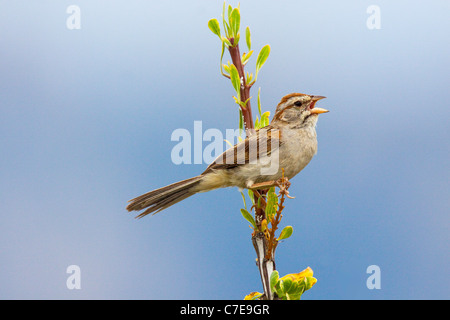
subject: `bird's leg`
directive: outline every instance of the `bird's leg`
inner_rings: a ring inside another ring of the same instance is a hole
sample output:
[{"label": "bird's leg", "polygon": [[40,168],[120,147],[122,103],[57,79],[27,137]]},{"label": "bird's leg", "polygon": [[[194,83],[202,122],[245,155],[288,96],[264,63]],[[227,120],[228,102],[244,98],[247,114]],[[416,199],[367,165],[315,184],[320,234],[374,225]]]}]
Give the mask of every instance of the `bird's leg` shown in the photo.
[{"label": "bird's leg", "polygon": [[292,199],[296,198],[294,197],[289,196],[289,193],[287,189],[289,188],[291,184],[287,177],[283,177],[275,181],[273,180],[268,181],[259,183],[254,183],[247,188],[255,192],[257,191],[255,190],[268,189],[274,186],[280,188],[280,192],[283,192],[288,198]]},{"label": "bird's leg", "polygon": [[279,179],[275,182],[275,184],[280,190],[279,194],[283,194],[288,198],[293,199],[296,197],[289,196],[289,193],[288,188],[289,188],[291,184],[287,177],[283,177]]},{"label": "bird's leg", "polygon": [[270,180],[272,181],[269,181],[258,183],[253,184],[248,187],[248,189],[254,190],[263,189],[268,189],[273,186],[277,186],[276,181]]},{"label": "bird's leg", "polygon": [[[266,206],[266,202],[264,198],[257,190],[253,189],[252,190],[255,195],[256,193],[256,197],[260,199],[262,199],[260,200],[264,203],[262,203],[264,207]],[[255,201],[255,205],[254,205],[256,209],[256,205],[257,201]]]}]

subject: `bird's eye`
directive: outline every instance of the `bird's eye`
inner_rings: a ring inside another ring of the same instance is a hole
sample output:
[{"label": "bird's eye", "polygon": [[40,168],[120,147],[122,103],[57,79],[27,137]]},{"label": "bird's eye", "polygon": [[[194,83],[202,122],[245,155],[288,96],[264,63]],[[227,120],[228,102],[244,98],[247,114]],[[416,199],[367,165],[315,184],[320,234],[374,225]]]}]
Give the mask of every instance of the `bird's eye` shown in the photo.
[{"label": "bird's eye", "polygon": [[302,102],[300,101],[296,101],[294,104],[294,105],[299,106],[303,105],[302,104]]}]

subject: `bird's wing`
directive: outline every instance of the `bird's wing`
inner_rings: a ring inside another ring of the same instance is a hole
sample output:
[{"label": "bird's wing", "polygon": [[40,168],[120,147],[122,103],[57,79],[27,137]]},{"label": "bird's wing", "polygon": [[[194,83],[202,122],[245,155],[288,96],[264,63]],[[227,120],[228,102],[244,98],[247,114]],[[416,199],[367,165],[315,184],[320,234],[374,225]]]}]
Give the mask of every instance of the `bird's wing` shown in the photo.
[{"label": "bird's wing", "polygon": [[255,131],[254,134],[225,151],[212,162],[203,173],[204,174],[212,170],[223,169],[229,169],[234,168],[240,165],[255,162],[259,159],[266,156],[270,156],[272,152],[273,152],[279,148],[281,143],[281,132],[270,125]]}]

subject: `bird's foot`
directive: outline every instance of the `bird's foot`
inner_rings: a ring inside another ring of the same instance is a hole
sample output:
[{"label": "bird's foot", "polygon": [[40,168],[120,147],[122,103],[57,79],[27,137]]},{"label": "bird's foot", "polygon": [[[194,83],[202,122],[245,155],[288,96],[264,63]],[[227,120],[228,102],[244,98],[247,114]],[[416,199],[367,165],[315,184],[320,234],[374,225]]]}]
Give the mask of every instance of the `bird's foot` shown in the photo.
[{"label": "bird's foot", "polygon": [[289,196],[289,193],[288,188],[289,188],[291,184],[288,178],[284,177],[282,177],[275,182],[275,184],[280,190],[279,195],[283,194],[288,198],[293,199],[296,197]]},{"label": "bird's foot", "polygon": [[249,189],[253,190],[270,189],[268,188],[278,185],[275,183],[277,182],[272,180],[270,181],[269,181],[258,183],[253,184],[248,187]]}]

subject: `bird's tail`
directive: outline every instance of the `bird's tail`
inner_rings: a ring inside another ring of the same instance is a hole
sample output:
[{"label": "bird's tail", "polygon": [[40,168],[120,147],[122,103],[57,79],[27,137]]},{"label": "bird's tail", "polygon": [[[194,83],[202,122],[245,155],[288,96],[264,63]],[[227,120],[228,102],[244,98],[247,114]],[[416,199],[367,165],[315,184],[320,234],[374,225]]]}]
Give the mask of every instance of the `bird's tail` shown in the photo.
[{"label": "bird's tail", "polygon": [[155,214],[162,210],[167,208],[191,196],[198,192],[195,187],[202,180],[203,176],[197,176],[192,178],[177,182],[172,184],[149,192],[131,200],[127,207],[127,211],[138,211],[147,208],[144,212],[140,213],[136,218],[141,218],[146,215],[151,213]]}]

